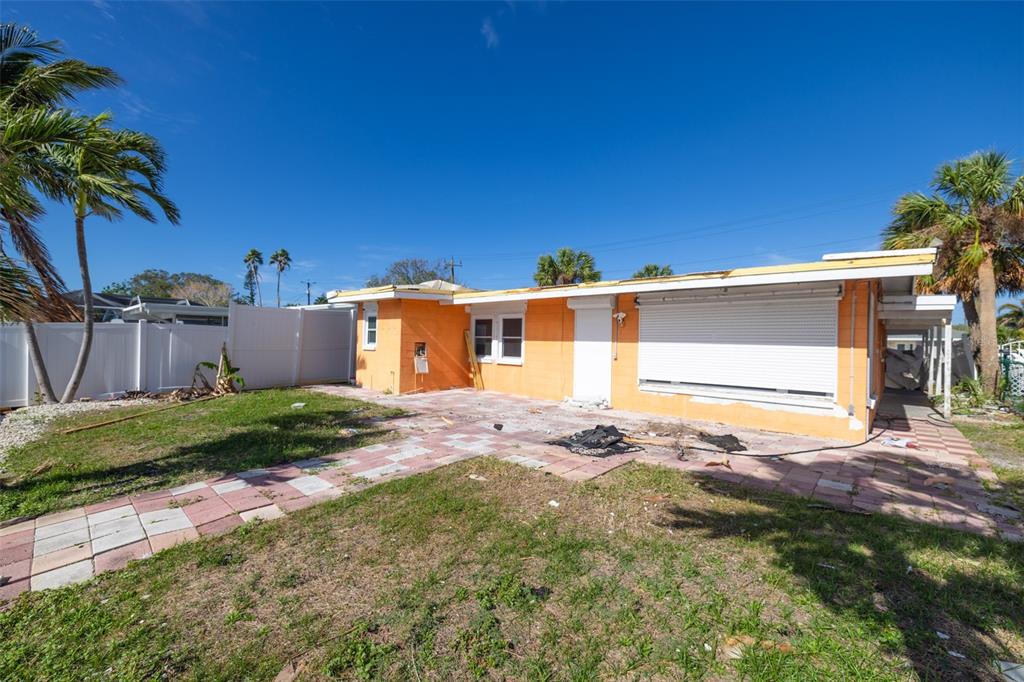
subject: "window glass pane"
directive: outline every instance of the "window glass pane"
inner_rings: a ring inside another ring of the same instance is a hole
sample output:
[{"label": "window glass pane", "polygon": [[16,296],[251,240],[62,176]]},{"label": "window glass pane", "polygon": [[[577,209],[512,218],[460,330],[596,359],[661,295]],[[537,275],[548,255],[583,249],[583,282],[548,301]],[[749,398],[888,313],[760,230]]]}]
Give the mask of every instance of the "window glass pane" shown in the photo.
[{"label": "window glass pane", "polygon": [[516,338],[522,338],[523,321],[522,318],[505,318],[502,322],[502,333],[505,338],[511,337]]},{"label": "window glass pane", "polygon": [[502,345],[502,356],[508,358],[522,358],[522,341],[519,339],[514,339],[504,338]]},{"label": "window glass pane", "polygon": [[489,356],[491,353],[491,337],[477,337],[475,340],[475,351],[476,355],[482,357]]},{"label": "window glass pane", "polygon": [[493,334],[493,321],[490,319],[483,318],[485,319],[477,319],[475,322],[475,327],[474,336],[479,337],[491,337]]},{"label": "window glass pane", "polygon": [[376,328],[372,329],[367,329],[367,337],[366,342],[368,345],[372,345],[376,343]]}]

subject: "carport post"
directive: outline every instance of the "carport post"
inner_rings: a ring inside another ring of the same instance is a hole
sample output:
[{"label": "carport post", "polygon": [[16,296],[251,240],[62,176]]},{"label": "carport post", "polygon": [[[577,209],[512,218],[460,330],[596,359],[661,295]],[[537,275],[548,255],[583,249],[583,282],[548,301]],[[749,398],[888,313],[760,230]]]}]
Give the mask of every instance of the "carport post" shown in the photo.
[{"label": "carport post", "polygon": [[943,319],[944,330],[943,349],[942,357],[943,361],[943,381],[944,387],[943,410],[943,417],[948,421],[951,417],[951,369],[952,347],[952,326],[949,320]]}]

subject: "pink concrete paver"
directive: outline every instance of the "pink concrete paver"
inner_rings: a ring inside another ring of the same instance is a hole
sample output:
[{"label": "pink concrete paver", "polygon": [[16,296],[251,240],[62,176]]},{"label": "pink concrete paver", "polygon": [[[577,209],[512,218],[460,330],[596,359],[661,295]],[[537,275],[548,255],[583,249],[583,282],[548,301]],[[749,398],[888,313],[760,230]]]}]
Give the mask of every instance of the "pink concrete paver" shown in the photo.
[{"label": "pink concrete paver", "polygon": [[[910,420],[891,420],[888,432],[912,440],[919,449],[899,449],[873,442],[851,448],[810,438],[701,424],[708,432],[732,432],[748,445],[750,454],[821,449],[788,457],[749,457],[692,451],[680,459],[675,449],[655,447],[602,459],[572,454],[548,441],[600,423],[614,423],[634,432],[652,417],[613,410],[585,412],[550,402],[469,389],[410,396],[387,396],[349,387],[329,386],[315,389],[406,408],[411,415],[389,422],[403,434],[401,439],[312,459],[219,476],[214,479],[102,502],[0,528],[0,575],[8,580],[0,586],[0,602],[27,590],[58,586],[90,578],[95,573],[117,569],[175,544],[229,531],[250,519],[271,520],[367,486],[481,456],[495,457],[571,481],[588,481],[634,460],[765,490],[774,490],[814,498],[832,506],[884,513],[1020,542],[1024,535],[1018,514],[992,504],[983,482],[997,480],[989,465],[954,427]],[[126,536],[124,542],[102,533],[138,522],[145,526],[145,537]],[[940,474],[949,478],[936,486],[932,478]]]}]

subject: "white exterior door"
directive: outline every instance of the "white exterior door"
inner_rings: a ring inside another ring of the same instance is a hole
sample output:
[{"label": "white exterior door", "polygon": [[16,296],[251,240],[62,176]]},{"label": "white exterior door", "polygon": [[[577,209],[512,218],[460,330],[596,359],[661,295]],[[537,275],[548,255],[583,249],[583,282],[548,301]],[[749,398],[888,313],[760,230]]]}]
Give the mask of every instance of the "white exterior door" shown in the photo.
[{"label": "white exterior door", "polygon": [[570,299],[569,306],[575,309],[575,331],[573,351],[574,362],[573,375],[573,397],[578,400],[611,402],[612,324],[612,308],[610,299],[601,296],[598,300],[578,299]]}]

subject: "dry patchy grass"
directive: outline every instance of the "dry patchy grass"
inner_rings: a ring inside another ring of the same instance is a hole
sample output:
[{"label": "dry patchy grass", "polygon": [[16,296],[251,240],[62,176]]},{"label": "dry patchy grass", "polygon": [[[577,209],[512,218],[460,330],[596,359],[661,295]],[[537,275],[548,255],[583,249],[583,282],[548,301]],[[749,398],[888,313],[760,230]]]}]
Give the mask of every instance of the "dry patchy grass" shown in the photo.
[{"label": "dry patchy grass", "polygon": [[590,483],[575,484],[490,459],[479,459],[365,490],[268,524],[249,524],[226,536],[178,547],[82,586],[25,596],[0,617],[0,678],[79,679],[94,674],[122,679],[268,680],[294,660],[303,679],[691,679],[911,679],[919,677],[992,677],[992,657],[1024,659],[1024,616],[1021,611],[1024,547],[881,517],[863,517],[808,508],[805,500],[779,496],[752,497],[726,484],[698,484],[684,474],[633,464]]}]

